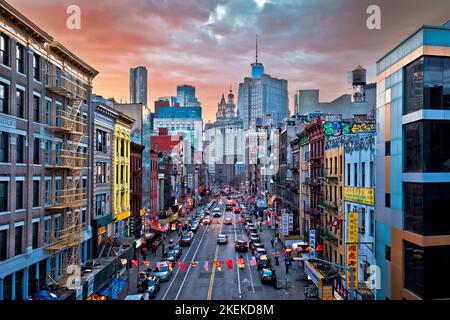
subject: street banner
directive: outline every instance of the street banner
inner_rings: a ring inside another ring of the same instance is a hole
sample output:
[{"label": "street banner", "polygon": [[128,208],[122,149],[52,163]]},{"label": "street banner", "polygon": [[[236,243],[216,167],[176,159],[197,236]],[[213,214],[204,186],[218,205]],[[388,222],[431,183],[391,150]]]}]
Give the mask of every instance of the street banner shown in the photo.
[{"label": "street banner", "polygon": [[221,262],[219,260],[215,260],[215,265],[218,271],[220,272],[221,270]]},{"label": "street banner", "polygon": [[232,259],[227,259],[226,262],[227,267],[231,270],[232,268],[233,270],[233,263]]},{"label": "street banner", "polygon": [[178,265],[183,272],[185,270],[185,266],[184,262],[178,262]]},{"label": "street banner", "polygon": [[316,231],[315,229],[311,229],[309,232],[309,247],[312,249],[309,251],[309,255],[310,259],[316,259],[316,249],[315,251],[316,245]]},{"label": "street banner", "polygon": [[257,264],[256,259],[255,257],[252,257],[250,261],[250,265],[253,266],[255,266]]},{"label": "street banner", "polygon": [[208,261],[206,261],[202,262],[202,263],[205,270],[206,271],[208,271],[209,268]]},{"label": "street banner", "polygon": [[[359,221],[358,220],[359,216],[358,212],[348,212],[348,232],[346,249],[347,267],[353,266],[353,285],[354,289],[358,289],[358,243],[357,245],[358,239],[358,225]],[[346,283],[347,281],[347,288],[351,288],[351,277],[350,272],[351,271],[347,270]]]}]

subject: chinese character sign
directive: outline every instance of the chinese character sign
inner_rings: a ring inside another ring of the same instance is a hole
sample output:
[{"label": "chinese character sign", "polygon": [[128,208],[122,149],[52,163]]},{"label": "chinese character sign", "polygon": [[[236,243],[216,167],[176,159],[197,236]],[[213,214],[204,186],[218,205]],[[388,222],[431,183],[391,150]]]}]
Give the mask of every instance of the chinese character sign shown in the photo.
[{"label": "chinese character sign", "polygon": [[[348,212],[348,228],[347,247],[346,245],[347,253],[347,258],[346,262],[348,267],[353,266],[353,285],[356,290],[358,287],[358,243],[357,245],[358,239],[358,212]],[[346,276],[347,284],[347,288],[351,288],[351,277],[350,272],[351,271],[347,270],[347,278]]]},{"label": "chinese character sign", "polygon": [[316,259],[316,249],[315,251],[316,245],[316,231],[317,230],[313,229],[309,231],[309,247],[312,249],[309,251],[309,255],[310,259]]}]

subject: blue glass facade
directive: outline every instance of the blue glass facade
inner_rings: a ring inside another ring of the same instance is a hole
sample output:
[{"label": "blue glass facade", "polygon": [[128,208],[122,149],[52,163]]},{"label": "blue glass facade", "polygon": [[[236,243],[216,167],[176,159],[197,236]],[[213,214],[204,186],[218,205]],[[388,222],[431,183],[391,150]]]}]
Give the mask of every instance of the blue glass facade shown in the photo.
[{"label": "blue glass facade", "polygon": [[161,118],[169,119],[174,118],[188,118],[197,119],[201,120],[202,116],[202,111],[201,107],[158,107],[158,111],[157,115],[158,119]]}]

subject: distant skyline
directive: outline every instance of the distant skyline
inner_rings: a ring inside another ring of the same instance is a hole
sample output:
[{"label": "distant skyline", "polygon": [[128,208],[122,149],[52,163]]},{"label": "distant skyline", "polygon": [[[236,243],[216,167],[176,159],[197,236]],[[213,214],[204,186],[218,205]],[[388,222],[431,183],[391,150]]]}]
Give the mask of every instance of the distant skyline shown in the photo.
[{"label": "distant skyline", "polygon": [[[94,92],[107,98],[113,97],[118,101],[129,101],[129,69],[141,65],[148,68],[148,102],[153,111],[153,102],[159,97],[176,95],[176,86],[181,83],[196,86],[197,96],[202,104],[204,121],[214,121],[218,103],[223,93],[227,93],[231,85],[237,97],[238,86],[251,72],[250,64],[255,61],[255,35],[258,34],[259,48],[259,62],[263,63],[267,74],[288,80],[289,90],[289,108],[293,111],[293,97],[297,90],[320,89],[320,101],[329,101],[349,92],[346,73],[361,63],[368,71],[368,82],[375,82],[375,61],[400,41],[425,24],[441,25],[450,18],[450,8],[448,0],[357,0],[317,0],[313,1],[299,0],[146,0],[57,0],[6,0],[28,18],[100,72],[94,82]],[[366,25],[366,9],[371,3],[381,7],[381,30],[367,30]],[[70,30],[66,28],[67,6],[76,4],[81,8],[81,30]]]}]

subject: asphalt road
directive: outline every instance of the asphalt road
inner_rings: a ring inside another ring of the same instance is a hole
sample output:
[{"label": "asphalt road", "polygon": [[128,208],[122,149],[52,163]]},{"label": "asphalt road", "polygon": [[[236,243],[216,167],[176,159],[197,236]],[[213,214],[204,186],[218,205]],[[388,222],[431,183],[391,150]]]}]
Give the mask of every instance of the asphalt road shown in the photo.
[{"label": "asphalt road", "polygon": [[[219,218],[213,218],[211,225],[202,225],[197,232],[191,246],[183,248],[183,253],[178,262],[183,261],[186,267],[184,271],[175,265],[170,281],[161,283],[161,288],[155,300],[257,300],[280,299],[303,299],[303,283],[295,280],[291,274],[288,289],[277,289],[270,285],[261,284],[256,266],[250,266],[251,252],[243,253],[245,260],[245,269],[239,269],[236,263],[238,256],[234,248],[234,240],[239,239],[247,240],[248,238],[243,224],[238,222],[242,216],[229,212],[224,212],[224,205],[220,207],[223,215]],[[271,248],[270,239],[271,239],[270,230],[261,233],[266,249],[270,252],[277,250]],[[209,261],[209,267],[207,271],[201,266],[191,266],[190,261]],[[217,244],[217,236],[222,233],[228,235],[228,243],[223,245]],[[283,267],[277,267],[277,275],[280,283],[285,284]],[[223,221],[226,217],[230,217],[234,220],[232,225],[224,225]],[[233,269],[228,269],[224,260],[233,259]],[[216,269],[213,260],[221,260],[221,272]]]}]

